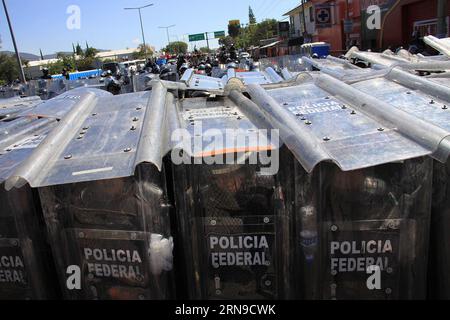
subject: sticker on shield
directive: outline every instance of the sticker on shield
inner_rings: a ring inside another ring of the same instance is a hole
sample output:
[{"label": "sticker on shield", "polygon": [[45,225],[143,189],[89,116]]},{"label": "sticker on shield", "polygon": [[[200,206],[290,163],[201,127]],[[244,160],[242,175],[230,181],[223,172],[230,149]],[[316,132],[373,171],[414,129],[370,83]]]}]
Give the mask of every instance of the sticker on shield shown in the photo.
[{"label": "sticker on shield", "polygon": [[195,121],[211,119],[226,118],[236,118],[236,116],[245,117],[237,108],[215,107],[214,108],[202,109],[196,109],[187,111],[183,113],[183,119],[186,121]]},{"label": "sticker on shield", "polygon": [[19,243],[19,239],[0,239],[0,299],[31,299],[32,297],[29,288],[29,283],[26,270],[25,262]]},{"label": "sticker on shield", "polygon": [[79,229],[75,231],[76,241],[70,245],[75,245],[78,250],[80,259],[79,263],[82,267],[84,293],[90,298],[105,300],[144,300],[152,298],[149,277],[149,261],[145,243],[146,234],[133,232],[119,232],[115,234],[108,231],[84,230]]},{"label": "sticker on shield", "polygon": [[349,221],[341,223],[328,223],[325,230],[326,238],[326,271],[327,285],[323,289],[324,299],[352,299],[356,297],[363,300],[372,299],[395,299],[399,297],[401,287],[400,283],[401,265],[401,259],[408,259],[408,247],[414,250],[414,245],[401,235],[405,232],[414,232],[409,228],[402,228],[408,224],[401,220],[380,220],[378,221]]},{"label": "sticker on shield", "polygon": [[276,222],[274,216],[254,216],[252,217],[226,217],[201,219],[204,226],[204,252],[207,263],[205,276],[208,278],[204,282],[206,286],[208,298],[213,299],[273,299],[277,297],[277,259]]}]

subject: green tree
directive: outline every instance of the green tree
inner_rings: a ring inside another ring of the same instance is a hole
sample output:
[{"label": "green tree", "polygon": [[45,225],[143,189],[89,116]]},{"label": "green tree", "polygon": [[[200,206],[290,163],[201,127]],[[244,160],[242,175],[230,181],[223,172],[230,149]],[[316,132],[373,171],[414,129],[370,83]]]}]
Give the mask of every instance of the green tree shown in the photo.
[{"label": "green tree", "polygon": [[278,35],[278,24],[277,20],[273,19],[268,19],[259,23],[253,24],[239,30],[239,34],[235,37],[230,36],[219,40],[219,43],[226,46],[228,48],[233,44],[238,48],[246,48],[252,46],[259,46],[261,40],[272,38]]},{"label": "green tree", "polygon": [[257,20],[256,22],[256,18],[252,9],[250,5],[249,7],[249,24],[256,24]]},{"label": "green tree", "polygon": [[228,27],[228,34],[233,38],[235,38],[239,36],[241,27],[239,24],[229,24]]},{"label": "green tree", "polygon": [[[19,68],[16,61],[15,57],[4,53],[0,53],[0,81],[3,83],[10,83],[19,78],[20,76]],[[23,64],[25,65],[29,62],[23,61]]]},{"label": "green tree", "polygon": [[96,59],[93,57],[84,57],[76,61],[78,71],[85,71],[92,70],[94,67]]},{"label": "green tree", "polygon": [[171,54],[183,54],[187,53],[188,48],[188,44],[184,42],[178,41],[170,43],[166,48],[165,48],[162,50]]},{"label": "green tree", "polygon": [[83,56],[86,58],[95,58],[97,54],[99,51],[97,49],[90,47],[88,47],[85,51]]},{"label": "green tree", "polygon": [[83,51],[79,43],[78,43],[76,47],[76,55],[81,56],[83,55]]},{"label": "green tree", "polygon": [[198,50],[203,53],[207,53],[207,54],[212,52],[212,50],[207,47],[202,47]]},{"label": "green tree", "polygon": [[57,61],[52,63],[49,63],[47,66],[48,69],[50,74],[58,74],[62,73],[63,68],[67,69],[70,72],[76,71],[77,67],[76,62],[74,56],[65,54],[65,53],[60,52],[58,53],[57,54]]},{"label": "green tree", "polygon": [[234,40],[231,36],[227,36],[219,39],[219,43],[221,46],[225,46],[227,48],[232,47],[230,46],[234,44]]},{"label": "green tree", "polygon": [[153,50],[150,46],[146,45],[146,50],[144,50],[144,46],[145,45],[141,44],[138,47],[138,51],[137,51],[132,54],[132,56],[134,60],[145,59],[145,58],[153,55],[154,54]]}]

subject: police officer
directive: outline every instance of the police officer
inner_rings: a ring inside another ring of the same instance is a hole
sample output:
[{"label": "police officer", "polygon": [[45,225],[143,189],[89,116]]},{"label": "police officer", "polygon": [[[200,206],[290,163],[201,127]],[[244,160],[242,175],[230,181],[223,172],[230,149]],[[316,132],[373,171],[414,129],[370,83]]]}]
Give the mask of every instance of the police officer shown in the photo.
[{"label": "police officer", "polygon": [[189,67],[190,66],[186,63],[184,63],[180,68],[178,72],[179,72],[180,77],[184,74]]},{"label": "police officer", "polygon": [[62,72],[62,76],[68,80],[70,80],[70,76],[68,70],[65,68],[63,68]]},{"label": "police officer", "polygon": [[106,90],[114,95],[116,95],[120,94],[121,90],[121,87],[120,82],[113,77],[111,70],[108,70],[106,75],[105,82]]},{"label": "police officer", "polygon": [[49,69],[47,68],[43,68],[42,70],[43,76],[40,78],[44,80],[48,80],[52,79],[51,75],[49,73]]},{"label": "police officer", "polygon": [[203,63],[199,65],[197,69],[197,74],[205,74],[206,72],[206,68],[204,64]]},{"label": "police officer", "polygon": [[233,44],[230,48],[229,53],[230,51],[230,59],[235,60],[237,59],[237,55],[235,46]]},{"label": "police officer", "polygon": [[232,62],[230,63],[228,63],[227,68],[228,69],[237,69],[237,67],[236,63]]},{"label": "police officer", "polygon": [[205,66],[205,71],[206,75],[211,76],[212,72],[212,68],[211,64],[207,63]]},{"label": "police officer", "polygon": [[186,59],[185,59],[184,55],[180,54],[177,61],[177,71],[180,72],[181,67],[186,63]]}]

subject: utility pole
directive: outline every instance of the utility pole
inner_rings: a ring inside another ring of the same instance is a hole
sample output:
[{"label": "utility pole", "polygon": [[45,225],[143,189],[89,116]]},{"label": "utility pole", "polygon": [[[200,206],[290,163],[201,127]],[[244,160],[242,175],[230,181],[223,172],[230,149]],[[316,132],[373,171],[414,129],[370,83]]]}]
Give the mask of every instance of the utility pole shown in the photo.
[{"label": "utility pole", "polygon": [[447,34],[448,31],[446,18],[447,14],[447,0],[438,0],[437,7],[437,36],[440,38],[444,38],[448,35]]},{"label": "utility pole", "polygon": [[209,40],[208,36],[208,32],[205,32],[206,39],[207,43],[207,47],[209,51],[210,49]]},{"label": "utility pole", "polygon": [[19,68],[19,72],[21,80],[22,83],[26,84],[26,80],[19,51],[16,42],[12,25],[7,8],[5,0],[2,0],[5,13],[9,27],[13,44],[15,51],[17,61]]},{"label": "utility pole", "polygon": [[141,7],[131,8],[124,8],[124,10],[138,10],[139,14],[140,22],[141,26],[142,38],[143,38],[144,54],[145,58],[147,58],[147,49],[146,44],[144,31],[142,19],[141,10],[145,8],[153,6],[155,4],[149,4]]},{"label": "utility pole", "polygon": [[308,36],[306,20],[305,7],[305,0],[302,0],[301,2],[302,8],[302,12],[303,18],[302,16],[303,20],[302,18],[303,22],[303,25],[304,31],[302,35],[304,39]]},{"label": "utility pole", "polygon": [[166,29],[167,37],[168,41],[168,45],[170,45],[170,40],[169,29],[174,27],[177,25],[169,25],[171,26],[163,27],[158,27],[161,29]]}]

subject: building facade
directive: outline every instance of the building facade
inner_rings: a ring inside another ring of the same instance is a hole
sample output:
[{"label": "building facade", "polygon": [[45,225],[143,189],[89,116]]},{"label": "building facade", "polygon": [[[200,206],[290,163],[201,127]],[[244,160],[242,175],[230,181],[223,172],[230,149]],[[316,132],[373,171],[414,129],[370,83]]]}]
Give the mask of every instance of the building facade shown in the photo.
[{"label": "building facade", "polygon": [[[449,35],[450,0],[310,0],[285,14],[290,17],[291,25],[291,37],[295,38],[303,35],[305,42],[326,42],[330,44],[332,53],[337,55],[344,52],[350,47],[356,45],[362,49],[383,50],[389,48],[394,49],[400,47],[408,48],[413,40],[413,34],[421,38],[428,35],[432,35],[444,37]],[[438,35],[438,15],[445,21],[447,26],[442,34]]]}]

